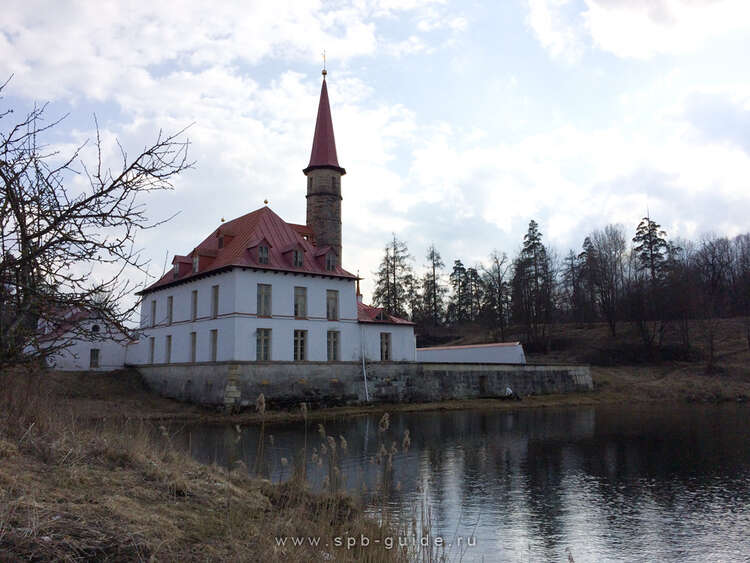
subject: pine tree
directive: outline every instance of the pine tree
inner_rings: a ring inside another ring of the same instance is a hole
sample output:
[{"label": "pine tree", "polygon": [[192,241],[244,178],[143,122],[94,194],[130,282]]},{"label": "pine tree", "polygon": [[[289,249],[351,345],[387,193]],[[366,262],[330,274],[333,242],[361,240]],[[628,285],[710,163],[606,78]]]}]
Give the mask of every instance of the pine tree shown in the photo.
[{"label": "pine tree", "polygon": [[649,276],[651,284],[656,285],[661,279],[663,275],[668,253],[669,245],[666,238],[666,232],[661,229],[660,225],[655,222],[648,217],[644,217],[638,225],[635,236],[632,240],[634,244],[633,251],[636,257],[638,270],[647,272]]},{"label": "pine tree", "polygon": [[429,322],[434,328],[440,325],[445,313],[445,295],[448,290],[440,281],[441,271],[444,266],[441,256],[433,244],[428,249],[426,257],[428,261],[426,266],[427,270],[423,276],[421,281],[422,291],[422,305],[423,319],[425,323]]},{"label": "pine tree", "polygon": [[461,260],[454,260],[454,267],[449,277],[452,293],[448,307],[448,316],[452,324],[456,325],[467,321],[468,317],[467,312],[467,286],[466,269]]},{"label": "pine tree", "polygon": [[409,255],[406,243],[398,239],[394,234],[392,239],[384,249],[385,253],[376,275],[376,283],[373,298],[375,305],[381,307],[390,314],[401,317],[408,317],[408,308],[414,303],[409,301],[415,286],[413,269],[410,262],[413,258]]},{"label": "pine tree", "polygon": [[542,242],[542,235],[539,231],[537,223],[532,219],[525,237],[521,251],[514,263],[514,274],[512,283],[513,313],[518,322],[525,326],[527,341],[536,345],[544,344],[548,349],[549,345],[547,326],[551,319],[553,304],[553,290],[554,280],[550,259],[546,249]]}]

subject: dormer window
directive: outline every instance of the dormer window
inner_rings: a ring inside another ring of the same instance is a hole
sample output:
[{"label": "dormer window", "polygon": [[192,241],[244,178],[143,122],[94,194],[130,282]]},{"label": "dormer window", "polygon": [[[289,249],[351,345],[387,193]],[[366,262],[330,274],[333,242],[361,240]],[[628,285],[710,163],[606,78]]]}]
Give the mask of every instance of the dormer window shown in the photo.
[{"label": "dormer window", "polygon": [[293,263],[294,267],[302,267],[303,265],[303,253],[299,250],[294,250],[293,253]]},{"label": "dormer window", "polygon": [[336,265],[336,259],[335,255],[331,252],[329,252],[326,256],[326,270],[328,271],[332,271],[335,269]]},{"label": "dormer window", "polygon": [[264,245],[260,245],[258,251],[258,262],[261,264],[269,264],[269,250],[268,246]]},{"label": "dormer window", "polygon": [[178,277],[179,273],[179,263],[175,263],[173,269],[173,278],[175,279]]},{"label": "dormer window", "polygon": [[224,247],[224,238],[223,236],[219,236],[218,241],[218,248],[221,249]]},{"label": "dormer window", "polygon": [[192,270],[193,274],[198,272],[199,262],[199,256],[196,254],[194,254],[192,260]]}]

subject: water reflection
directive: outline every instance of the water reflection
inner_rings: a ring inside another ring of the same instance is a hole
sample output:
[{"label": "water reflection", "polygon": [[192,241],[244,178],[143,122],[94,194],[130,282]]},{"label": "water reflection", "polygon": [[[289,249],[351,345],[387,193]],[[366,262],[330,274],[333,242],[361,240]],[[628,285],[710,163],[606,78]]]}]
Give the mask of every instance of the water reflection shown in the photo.
[{"label": "water reflection", "polygon": [[[367,500],[383,478],[383,466],[373,462],[381,443],[389,450],[395,441],[399,450],[393,457],[393,484],[387,504],[395,513],[409,513],[424,500],[431,514],[434,532],[447,537],[476,535],[477,546],[466,551],[463,560],[567,560],[568,550],[577,561],[671,560],[675,561],[748,560],[750,519],[750,408],[738,405],[716,407],[535,409],[515,412],[471,411],[394,414],[389,431],[383,436],[378,433],[378,417],[364,416],[326,424],[326,432],[349,443],[346,451],[340,451],[342,476],[349,491],[363,491]],[[259,433],[258,427],[245,427],[240,435],[230,426],[202,426],[183,430],[180,436],[198,460],[227,466],[240,459],[248,468],[256,467]],[[288,479],[293,464],[301,461],[305,439],[303,423],[266,426],[265,469],[272,480]],[[308,426],[307,471],[312,485],[320,487],[327,471],[309,461],[313,446],[320,446],[316,423]],[[411,432],[411,447],[405,452],[399,448],[406,428]],[[281,465],[282,456],[290,460],[287,466]]]}]

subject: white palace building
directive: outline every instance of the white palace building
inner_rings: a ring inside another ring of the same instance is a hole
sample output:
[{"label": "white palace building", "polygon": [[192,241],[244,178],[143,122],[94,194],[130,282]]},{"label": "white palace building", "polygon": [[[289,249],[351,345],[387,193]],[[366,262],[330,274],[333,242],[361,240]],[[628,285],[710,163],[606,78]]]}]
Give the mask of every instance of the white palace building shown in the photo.
[{"label": "white palace building", "polygon": [[127,362],[137,365],[189,364],[215,362],[314,362],[365,361],[369,362],[416,361],[414,323],[387,314],[381,309],[362,304],[358,277],[342,268],[341,223],[341,177],[346,173],[338,162],[324,71],[310,163],[303,171],[307,179],[307,224],[288,223],[266,206],[221,224],[189,253],[173,257],[173,269],[139,294],[142,300],[139,342],[128,347]]}]

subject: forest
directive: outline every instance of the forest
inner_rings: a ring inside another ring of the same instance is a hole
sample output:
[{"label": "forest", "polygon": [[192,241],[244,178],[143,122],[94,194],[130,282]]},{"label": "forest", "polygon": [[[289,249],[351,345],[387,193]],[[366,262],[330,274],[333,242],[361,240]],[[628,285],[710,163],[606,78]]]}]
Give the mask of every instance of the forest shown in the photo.
[{"label": "forest", "polygon": [[627,330],[629,336],[637,335],[638,353],[645,358],[698,359],[697,340],[709,368],[713,366],[719,319],[734,317],[744,317],[745,338],[750,349],[750,232],[733,237],[706,235],[696,241],[671,238],[651,217],[644,217],[630,235],[621,224],[611,224],[584,237],[580,249],[561,253],[546,243],[538,223],[531,219],[519,250],[513,256],[494,250],[484,263],[470,265],[457,258],[449,268],[434,244],[428,248],[423,273],[417,274],[407,244],[394,235],[387,245],[375,277],[374,303],[387,311],[415,322],[420,347],[449,339],[473,329],[484,329],[489,339],[504,341],[510,335],[521,338],[528,351],[549,352],[554,346],[551,328],[574,322],[577,326],[605,323],[611,339],[617,340]]}]

